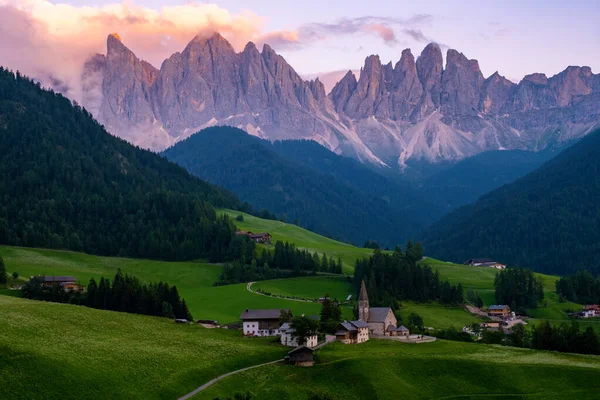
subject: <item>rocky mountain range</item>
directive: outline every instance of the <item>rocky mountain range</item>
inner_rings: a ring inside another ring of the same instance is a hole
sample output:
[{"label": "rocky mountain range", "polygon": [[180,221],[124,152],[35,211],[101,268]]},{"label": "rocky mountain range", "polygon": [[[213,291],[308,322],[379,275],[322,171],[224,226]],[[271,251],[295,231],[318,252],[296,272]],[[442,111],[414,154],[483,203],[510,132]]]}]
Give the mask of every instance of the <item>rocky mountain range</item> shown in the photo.
[{"label": "rocky mountain range", "polygon": [[142,147],[160,151],[208,126],[227,125],[239,127],[254,135],[271,140],[313,139],[336,153],[379,164],[405,167],[410,160],[434,162],[458,160],[489,150],[517,149],[538,150],[584,136],[600,123],[600,75],[593,74],[590,68],[571,66],[551,78],[539,73],[528,75],[518,85],[496,73],[485,79],[477,62],[452,49],[447,52],[445,69],[440,46],[430,43],[416,59],[409,49],[404,50],[397,64],[383,64],[377,55],[368,56],[357,80],[350,70],[328,94],[319,79],[306,81],[279,55],[266,44],[260,52],[251,41],[239,54],[219,33],[208,37],[195,37],[181,53],[176,53],[164,61],[159,69],[140,59],[124,45],[116,34],[108,35],[106,55],[96,55],[87,61],[82,79],[86,94],[83,103],[110,132]]}]

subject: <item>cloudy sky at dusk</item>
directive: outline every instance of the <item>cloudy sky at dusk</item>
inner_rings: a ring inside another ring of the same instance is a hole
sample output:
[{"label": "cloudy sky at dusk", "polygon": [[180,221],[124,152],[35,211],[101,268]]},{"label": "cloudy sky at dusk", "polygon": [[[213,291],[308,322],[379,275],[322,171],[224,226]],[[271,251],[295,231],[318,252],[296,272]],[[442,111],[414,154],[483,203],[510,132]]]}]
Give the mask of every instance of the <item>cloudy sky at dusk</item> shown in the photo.
[{"label": "cloudy sky at dusk", "polygon": [[283,0],[229,0],[205,2],[193,1],[140,0],[120,2],[116,0],[0,0],[0,64],[34,74],[39,69],[60,67],[75,74],[81,60],[95,52],[103,52],[107,34],[118,31],[124,43],[138,55],[158,67],[164,58],[181,49],[197,34],[218,30],[240,51],[249,39],[259,44],[269,43],[300,73],[306,75],[338,70],[359,69],[368,55],[378,53],[384,63],[397,61],[403,49],[409,47],[416,56],[428,42],[435,41],[444,48],[455,48],[470,58],[478,59],[484,75],[488,76],[496,70],[513,80],[518,80],[528,73],[540,71],[552,76],[570,65],[589,65],[595,73],[600,72],[600,7],[595,0],[553,1],[418,1],[374,1],[304,0],[300,2]]}]

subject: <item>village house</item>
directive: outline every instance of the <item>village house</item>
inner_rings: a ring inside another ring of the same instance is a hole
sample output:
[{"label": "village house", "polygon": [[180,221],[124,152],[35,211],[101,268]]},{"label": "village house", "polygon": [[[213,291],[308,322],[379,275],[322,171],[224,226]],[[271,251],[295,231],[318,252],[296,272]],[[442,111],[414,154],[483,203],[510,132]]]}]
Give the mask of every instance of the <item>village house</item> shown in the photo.
[{"label": "village house", "polygon": [[306,346],[300,346],[290,351],[286,357],[286,360],[289,364],[297,366],[309,367],[314,366],[313,349]]},{"label": "village house", "polygon": [[395,326],[390,324],[386,329],[386,336],[391,336],[408,337],[410,334],[409,329],[403,325],[400,325],[402,326],[396,328]]},{"label": "village house", "polygon": [[[280,325],[279,318],[280,320],[282,309],[261,309],[253,310],[247,309],[241,314],[240,318],[243,323],[243,336],[275,336],[280,333],[279,329]],[[288,312],[290,310],[284,310]]]},{"label": "village house", "polygon": [[492,260],[488,258],[483,258],[479,259],[470,259],[464,262],[465,265],[476,266],[493,268],[498,269],[505,269],[507,265]]},{"label": "village house", "polygon": [[356,321],[345,321],[340,323],[336,329],[336,340],[345,344],[357,344],[365,342],[369,340],[369,325],[363,321],[358,320]]},{"label": "village house", "polygon": [[364,281],[361,284],[361,289],[358,303],[359,319],[367,323],[369,328],[369,335],[382,336],[389,335],[388,327],[391,325],[395,330],[397,325],[397,320],[391,308],[389,307],[369,307],[369,301],[367,292]]},{"label": "village house", "polygon": [[270,243],[272,238],[272,236],[268,233],[258,233],[256,234],[249,234],[249,236],[254,242],[259,243]]},{"label": "village house", "polygon": [[489,316],[502,317],[507,317],[510,315],[511,311],[509,306],[507,305],[492,305],[488,308],[487,312]]},{"label": "village house", "polygon": [[81,292],[85,292],[86,288],[85,286],[76,283],[76,278],[72,276],[43,276],[43,287],[52,287],[56,284],[62,287],[66,291]]},{"label": "village house", "polygon": [[[294,347],[298,347],[299,345],[296,337],[292,336],[296,331],[291,327],[289,323],[284,323],[279,327],[279,331],[281,335],[281,344],[284,345]],[[318,338],[316,334],[306,338],[304,343],[302,345],[310,348],[314,348],[318,343]]]}]

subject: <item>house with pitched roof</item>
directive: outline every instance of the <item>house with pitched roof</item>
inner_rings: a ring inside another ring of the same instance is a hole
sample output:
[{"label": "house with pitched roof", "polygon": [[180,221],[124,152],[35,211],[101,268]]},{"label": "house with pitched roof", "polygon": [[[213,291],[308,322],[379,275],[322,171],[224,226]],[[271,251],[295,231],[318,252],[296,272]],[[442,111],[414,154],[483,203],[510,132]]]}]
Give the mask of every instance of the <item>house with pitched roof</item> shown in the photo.
[{"label": "house with pitched roof", "polygon": [[489,316],[504,317],[506,317],[510,315],[511,310],[509,306],[507,305],[492,305],[488,307],[487,312]]},{"label": "house with pitched roof", "polygon": [[[240,318],[242,321],[244,336],[274,336],[279,334],[280,320],[282,309],[261,309],[253,310],[247,309],[241,314]],[[288,312],[290,310],[284,310]]]},{"label": "house with pitched roof", "polygon": [[342,322],[337,326],[335,336],[336,336],[336,340],[345,344],[357,344],[365,342],[369,340],[369,325],[363,321],[358,320],[356,321],[346,321]]},{"label": "house with pitched roof", "polygon": [[388,327],[393,326],[393,329],[397,329],[397,320],[391,308],[389,307],[370,307],[365,282],[362,281],[358,304],[359,319],[367,323],[369,328],[369,335],[382,336],[389,335]]},{"label": "house with pitched roof", "polygon": [[[286,322],[279,327],[279,331],[281,335],[281,344],[287,346],[298,347],[299,345],[296,337],[294,337],[295,330]],[[314,348],[318,343],[318,338],[316,334],[306,338],[304,343],[302,345],[310,348]]]}]

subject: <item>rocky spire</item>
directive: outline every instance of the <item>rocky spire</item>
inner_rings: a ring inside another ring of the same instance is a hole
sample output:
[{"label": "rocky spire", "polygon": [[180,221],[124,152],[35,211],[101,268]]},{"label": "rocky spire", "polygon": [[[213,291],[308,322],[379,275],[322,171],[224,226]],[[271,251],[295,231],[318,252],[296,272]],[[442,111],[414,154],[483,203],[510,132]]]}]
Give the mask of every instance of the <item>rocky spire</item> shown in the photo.
[{"label": "rocky spire", "polygon": [[334,104],[335,110],[339,113],[343,112],[348,101],[352,94],[356,89],[357,85],[357,81],[355,75],[350,69],[344,76],[333,88],[329,96]]},{"label": "rocky spire", "polygon": [[512,95],[516,86],[516,85],[501,75],[497,71],[485,80],[482,88],[479,109],[486,114],[497,114]]},{"label": "rocky spire", "polygon": [[361,70],[360,77],[358,81],[356,89],[352,94],[346,105],[345,110],[348,115],[355,118],[365,118],[374,114],[375,106],[376,102],[383,92],[385,88],[382,66],[379,56],[372,55],[366,58],[364,67]]},{"label": "rocky spire", "polygon": [[369,318],[369,302],[368,295],[365,284],[364,279],[361,283],[361,288],[358,301],[358,305],[359,319],[368,322]]},{"label": "rocky spire", "polygon": [[408,117],[414,110],[423,94],[423,88],[417,74],[415,59],[410,50],[411,49],[404,49],[400,59],[396,64],[394,68],[393,79],[391,86],[393,93],[391,100],[390,112],[392,117],[396,120]]},{"label": "rocky spire", "polygon": [[441,80],[443,68],[443,60],[440,47],[435,43],[430,43],[424,49],[416,62],[416,67],[418,76],[423,88],[423,94],[417,111],[418,117],[420,117],[428,114],[440,105]]},{"label": "rocky spire", "polygon": [[477,60],[470,60],[461,53],[451,48],[447,53],[447,59],[446,68],[443,72],[441,86],[441,94],[440,99],[442,112],[449,114],[474,115],[478,113],[479,104],[484,78],[480,70]]}]

